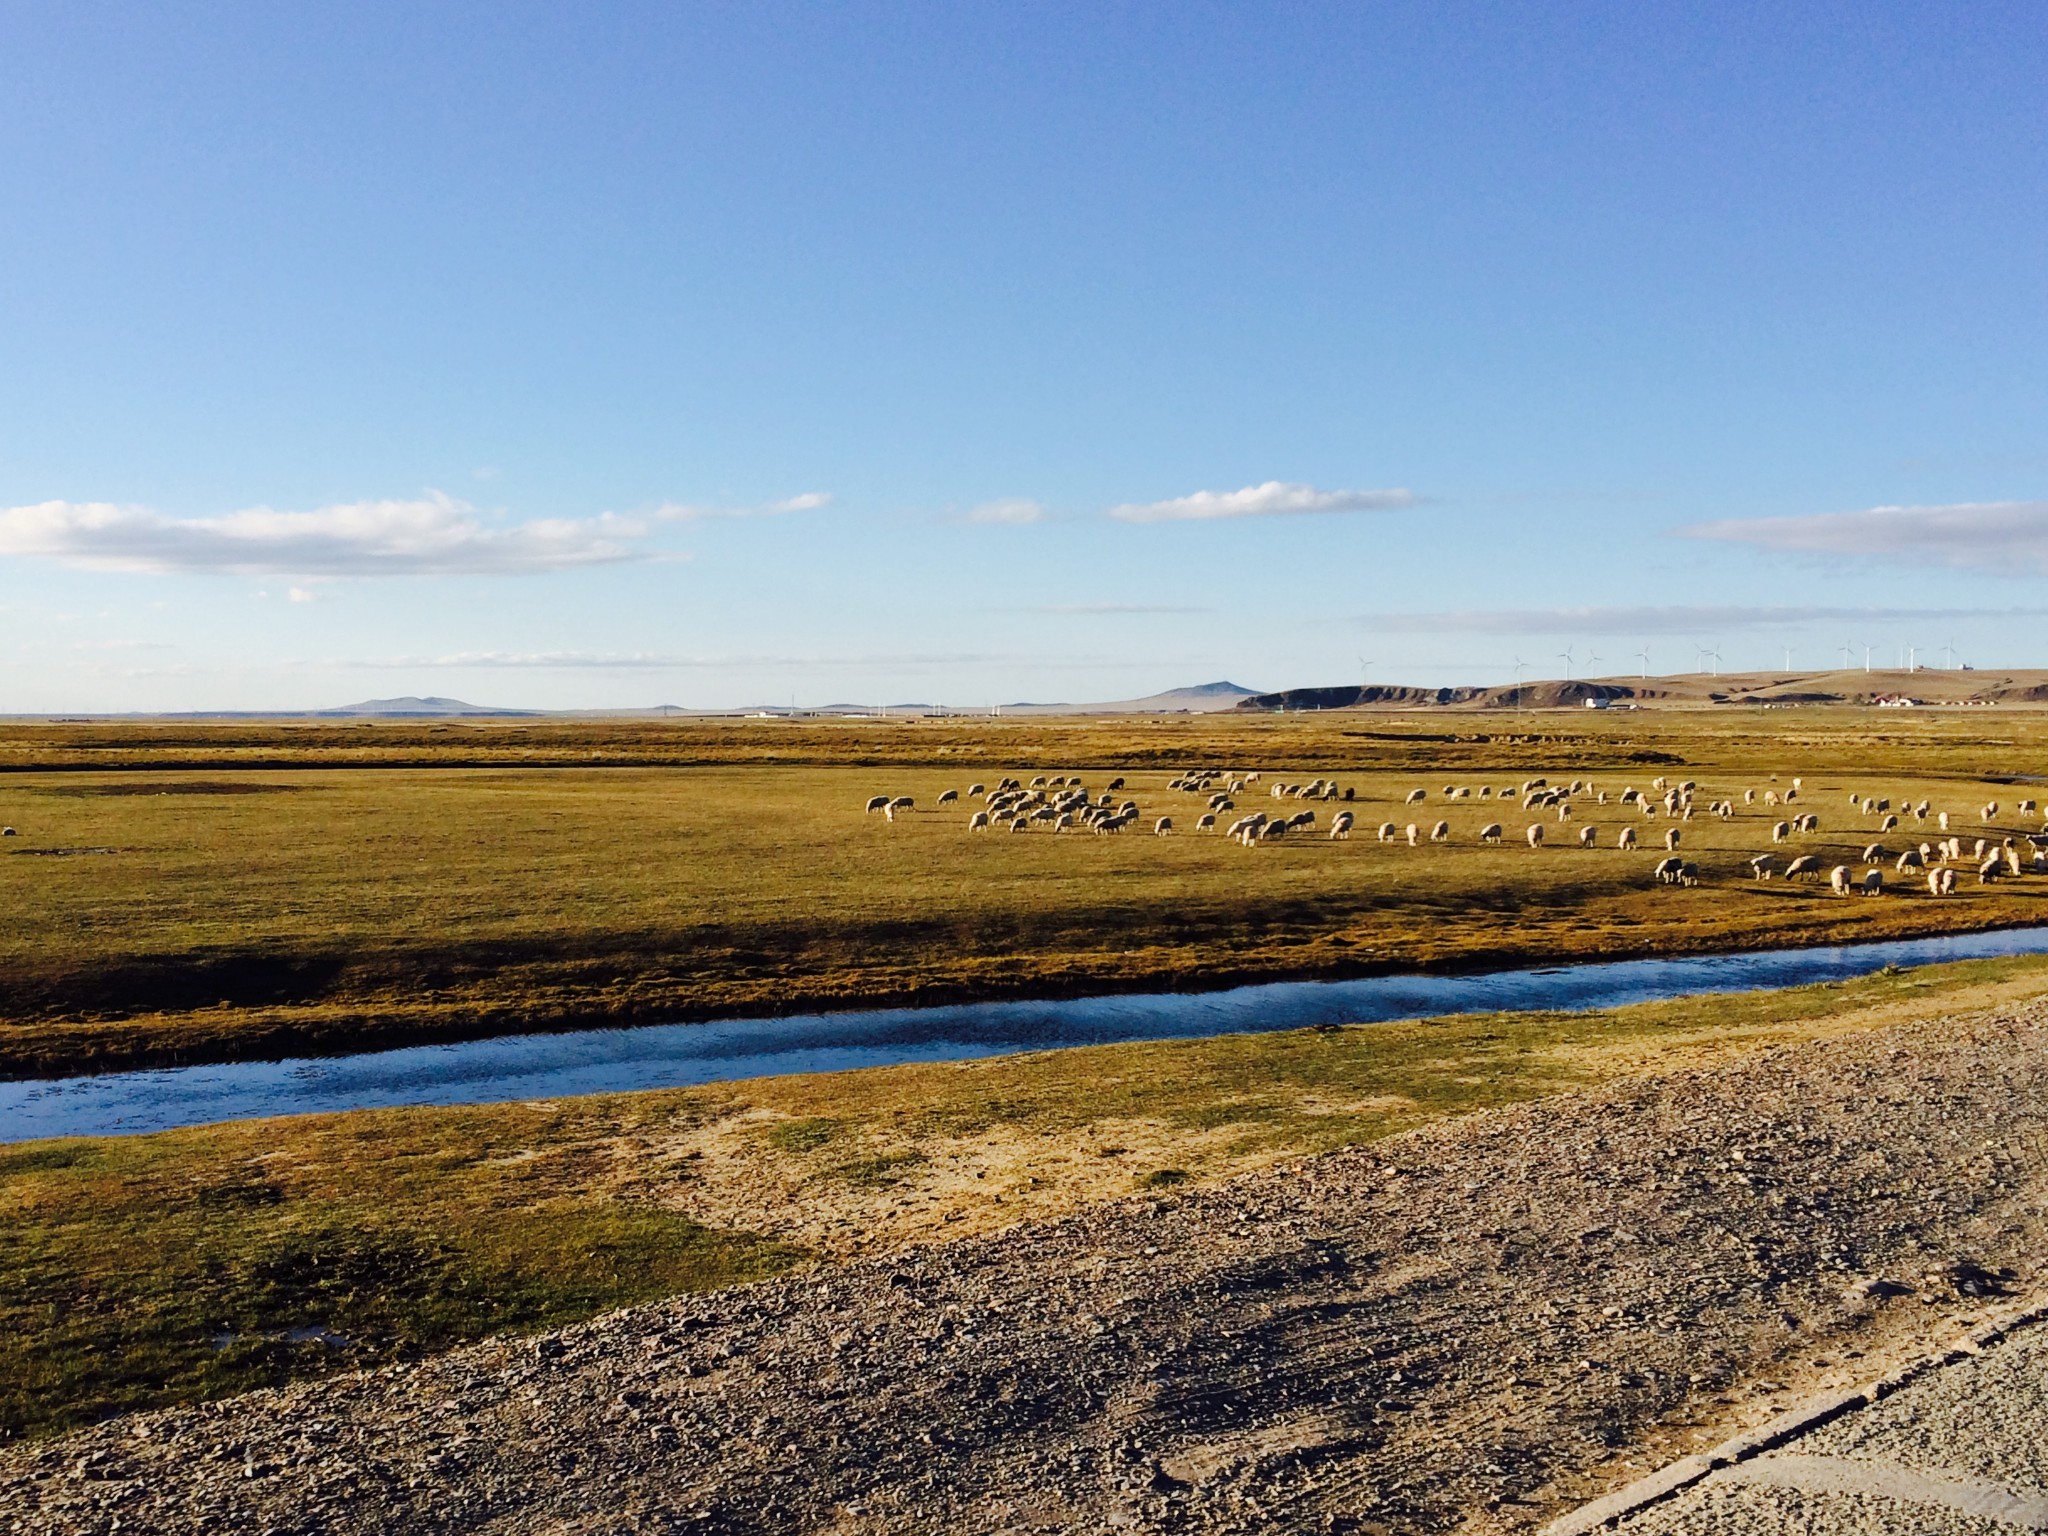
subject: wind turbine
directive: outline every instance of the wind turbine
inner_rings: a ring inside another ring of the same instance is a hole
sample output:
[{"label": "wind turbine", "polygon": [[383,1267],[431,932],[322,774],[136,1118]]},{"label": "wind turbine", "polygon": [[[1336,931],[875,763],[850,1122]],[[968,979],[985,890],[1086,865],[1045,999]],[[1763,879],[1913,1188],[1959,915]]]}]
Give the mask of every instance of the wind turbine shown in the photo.
[{"label": "wind turbine", "polygon": [[1789,647],[1784,647],[1784,670],[1789,674],[1792,670],[1792,649]]},{"label": "wind turbine", "polygon": [[1565,663],[1565,680],[1570,680],[1574,663],[1573,650],[1569,645],[1565,651],[1557,654]]},{"label": "wind turbine", "polygon": [[1917,672],[1917,646],[1908,646],[1908,662],[1907,669],[1909,673]]},{"label": "wind turbine", "polygon": [[1871,655],[1874,648],[1871,644],[1866,643],[1863,647],[1865,653],[1864,670],[1867,674],[1872,670],[1871,663]]},{"label": "wind turbine", "polygon": [[1603,659],[1596,654],[1589,651],[1589,653],[1585,660],[1587,665],[1589,676],[1592,675],[1591,668]]},{"label": "wind turbine", "polygon": [[1948,669],[1954,669],[1955,646],[1952,639],[1941,648],[1948,659]]},{"label": "wind turbine", "polygon": [[1514,668],[1516,676],[1516,685],[1519,689],[1522,679],[1522,675],[1526,669],[1528,664],[1517,654],[1514,661]]},{"label": "wind turbine", "polygon": [[1711,660],[1711,675],[1718,676],[1718,667],[1722,658],[1717,646],[1703,654]]},{"label": "wind turbine", "polygon": [[1839,648],[1842,656],[1842,668],[1846,671],[1851,667],[1851,655],[1853,647],[1848,643]]},{"label": "wind turbine", "polygon": [[1366,659],[1362,655],[1358,658],[1361,669],[1361,692],[1369,687],[1369,669],[1375,663]]},{"label": "wind turbine", "polygon": [[1640,661],[1640,676],[1646,679],[1649,675],[1648,669],[1649,663],[1649,654],[1646,647],[1633,654],[1635,658]]}]

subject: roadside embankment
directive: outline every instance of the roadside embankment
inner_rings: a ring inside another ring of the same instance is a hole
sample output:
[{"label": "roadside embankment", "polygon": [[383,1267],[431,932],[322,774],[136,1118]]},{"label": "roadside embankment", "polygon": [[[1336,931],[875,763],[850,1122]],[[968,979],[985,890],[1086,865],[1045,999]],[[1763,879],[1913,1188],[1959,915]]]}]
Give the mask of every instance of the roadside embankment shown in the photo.
[{"label": "roadside embankment", "polygon": [[2048,1005],[1916,1019],[1493,1109],[1187,1191],[1160,1189],[1041,1223],[627,1310],[538,1339],[491,1341],[424,1362],[115,1421],[68,1437],[0,1450],[0,1504],[32,1532],[231,1529],[380,1533],[459,1530],[885,1531],[1028,1530],[1436,1530],[1522,1527],[1843,1374],[1853,1381],[1996,1291],[2034,1281],[2048,1173]]}]

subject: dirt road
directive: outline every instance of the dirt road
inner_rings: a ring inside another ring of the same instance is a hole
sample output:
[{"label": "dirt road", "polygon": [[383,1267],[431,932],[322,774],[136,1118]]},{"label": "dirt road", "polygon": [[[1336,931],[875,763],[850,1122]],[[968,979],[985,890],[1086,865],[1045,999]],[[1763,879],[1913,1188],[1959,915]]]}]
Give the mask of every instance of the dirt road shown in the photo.
[{"label": "dirt road", "polygon": [[0,1451],[0,1531],[495,1532],[1428,1531],[1521,1529],[1770,1414],[1793,1396],[1868,1378],[2011,1286],[2033,1284],[2048,1183],[2048,1005],[2016,1011],[1911,1024],[1486,1114],[1184,1194],[1126,1201],[1061,1220],[625,1312],[542,1339],[494,1342],[425,1363],[113,1422],[67,1439]]}]

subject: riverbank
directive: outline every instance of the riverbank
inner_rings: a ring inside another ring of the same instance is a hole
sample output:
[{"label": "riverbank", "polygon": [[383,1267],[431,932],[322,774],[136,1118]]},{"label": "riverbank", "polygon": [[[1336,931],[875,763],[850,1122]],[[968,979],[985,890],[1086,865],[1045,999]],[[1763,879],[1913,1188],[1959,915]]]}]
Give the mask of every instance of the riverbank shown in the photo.
[{"label": "riverbank", "polygon": [[1134,1192],[1199,1188],[1299,1157],[1373,1142],[1439,1121],[1653,1073],[1712,1067],[1786,1045],[1854,1036],[1930,1015],[2007,1005],[2048,991],[2048,960],[2024,958],[1946,966],[1774,993],[1701,997],[1596,1013],[1492,1015],[1070,1050],[968,1062],[756,1080],[660,1093],[225,1124],[147,1136],[38,1142],[0,1150],[0,1426],[18,1435],[85,1423],[109,1411],[186,1401],[438,1351],[494,1332],[545,1327],[649,1296],[711,1288],[797,1264],[824,1267],[1077,1213]]},{"label": "riverbank", "polygon": [[[0,1450],[0,1497],[53,1535],[122,1524],[169,1530],[307,1524],[338,1534],[577,1522],[589,1508],[677,1531],[1042,1529],[1519,1531],[1696,1443],[1711,1443],[1838,1379],[1862,1379],[2007,1289],[2033,1284],[2040,1250],[2048,1039],[2038,961],[1566,1019],[1417,1023],[1407,1079],[1384,1049],[1398,1026],[860,1074],[819,1099],[759,1102],[758,1137],[851,1190],[863,1081],[883,1122],[916,1126],[934,1109],[979,1104],[980,1125],[936,1126],[929,1152],[1000,1132],[1014,1145],[1080,1152],[1073,1115],[1102,1093],[1121,1153],[1073,1160],[1092,1170],[1131,1156],[1139,1127],[1173,1115],[1173,1066],[1221,1050],[1271,1069],[1255,1091],[1216,1060],[1196,1099],[1239,1108],[1242,1136],[1272,1138],[1230,1176],[1141,1183],[1121,1166],[1125,1198],[1023,1208],[957,1242],[892,1234],[841,1264],[629,1310],[533,1340],[499,1339],[422,1363],[104,1425],[51,1444]],[[629,1163],[656,1178],[712,1157],[642,1141]],[[1013,1074],[1087,1068],[1034,1094]],[[892,1208],[922,1204],[901,1184],[870,1196]],[[911,1103],[945,1081],[980,1091]],[[586,1187],[601,1165],[576,1141]],[[1392,1116],[1374,1140],[1358,1117]]]}]

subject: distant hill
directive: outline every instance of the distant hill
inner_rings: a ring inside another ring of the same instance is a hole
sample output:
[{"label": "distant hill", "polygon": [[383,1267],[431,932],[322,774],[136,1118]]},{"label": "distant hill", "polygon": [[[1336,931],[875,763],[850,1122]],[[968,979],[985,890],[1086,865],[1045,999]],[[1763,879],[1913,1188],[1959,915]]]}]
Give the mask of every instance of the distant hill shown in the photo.
[{"label": "distant hill", "polygon": [[347,706],[314,712],[321,717],[488,716],[521,716],[542,713],[535,711],[479,706],[455,699],[436,696],[404,696],[395,698],[370,700]]},{"label": "distant hill", "polygon": [[1681,674],[1635,679],[1541,680],[1510,685],[1431,688],[1392,685],[1305,687],[1243,697],[1232,707],[1247,712],[1314,711],[1348,709],[1538,709],[1584,707],[1590,700],[1615,705],[1870,705],[1903,699],[1934,706],[2048,703],[2048,671],[1930,669],[1847,670],[1818,673]]}]

